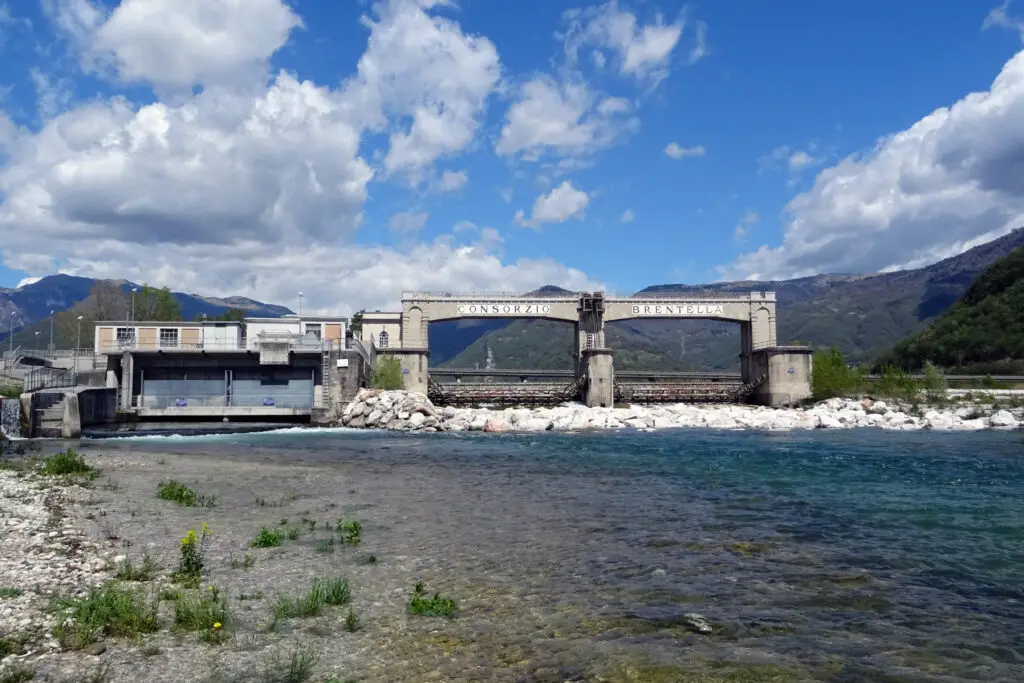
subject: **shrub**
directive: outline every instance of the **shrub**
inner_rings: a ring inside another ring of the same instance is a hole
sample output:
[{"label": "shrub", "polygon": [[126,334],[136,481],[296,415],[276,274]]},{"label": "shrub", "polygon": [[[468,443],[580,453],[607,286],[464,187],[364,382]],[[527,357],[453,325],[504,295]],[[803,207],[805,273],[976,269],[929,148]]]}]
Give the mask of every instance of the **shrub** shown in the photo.
[{"label": "shrub", "polygon": [[345,629],[350,632],[355,632],[359,630],[360,626],[360,620],[353,608],[350,608],[344,622]]},{"label": "shrub", "polygon": [[924,364],[924,386],[926,398],[929,404],[941,405],[946,403],[948,398],[948,388],[945,376],[939,368],[929,361]]},{"label": "shrub", "polygon": [[94,478],[99,475],[99,470],[86,463],[83,456],[70,448],[65,451],[54,454],[45,458],[40,471],[41,475],[50,476],[73,475],[84,475]]},{"label": "shrub", "polygon": [[439,593],[435,593],[432,597],[428,598],[423,582],[418,582],[414,587],[408,605],[409,612],[416,615],[452,618],[457,614],[457,603],[452,599],[441,597]]},{"label": "shrub", "polygon": [[860,392],[863,384],[863,374],[860,370],[849,367],[840,351],[832,346],[828,351],[819,352],[814,355],[812,370],[812,391],[815,399],[820,400],[836,397],[855,395]]},{"label": "shrub", "polygon": [[272,530],[265,526],[262,526],[258,534],[254,540],[250,542],[250,547],[257,548],[262,548],[279,547],[281,544],[281,533],[276,530]]},{"label": "shrub", "polygon": [[0,672],[0,683],[27,683],[35,679],[36,670],[27,664],[15,664]]},{"label": "shrub", "polygon": [[212,534],[204,521],[198,536],[195,530],[191,530],[181,539],[179,565],[178,569],[175,573],[174,579],[186,587],[195,588],[199,585],[205,564],[205,551],[207,540]]},{"label": "shrub", "polygon": [[881,379],[875,388],[875,393],[883,397],[897,399],[908,403],[912,403],[919,399],[920,387],[910,374],[898,366],[887,365],[882,368]]},{"label": "shrub", "polygon": [[302,646],[296,645],[285,659],[277,655],[270,655],[263,663],[262,669],[259,673],[260,680],[265,683],[302,683],[310,678],[317,659],[316,649],[311,646]]},{"label": "shrub", "polygon": [[102,586],[90,589],[85,597],[58,601],[58,605],[68,610],[66,616],[54,629],[54,635],[65,649],[80,649],[96,641],[101,637],[133,637],[159,630],[157,602],[147,600],[138,592],[118,584],[109,583]]},{"label": "shrub", "polygon": [[371,387],[376,389],[389,390],[399,390],[404,388],[404,382],[402,370],[399,359],[394,356],[377,355],[376,361],[371,378]]}]

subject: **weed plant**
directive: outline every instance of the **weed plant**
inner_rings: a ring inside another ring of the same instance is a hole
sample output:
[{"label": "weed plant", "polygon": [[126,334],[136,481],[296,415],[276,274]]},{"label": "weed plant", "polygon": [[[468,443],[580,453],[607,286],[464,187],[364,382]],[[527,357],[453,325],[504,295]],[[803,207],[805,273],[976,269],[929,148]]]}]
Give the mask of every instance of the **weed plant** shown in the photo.
[{"label": "weed plant", "polygon": [[292,525],[286,528],[286,538],[292,541],[296,541],[300,538],[301,534],[301,528],[298,526]]},{"label": "weed plant", "polygon": [[205,522],[202,522],[200,534],[196,534],[195,530],[191,530],[180,540],[180,555],[178,568],[174,575],[175,580],[187,588],[197,588],[201,582],[202,572],[205,566],[205,553],[207,540],[212,534]]},{"label": "weed plant", "polygon": [[228,640],[231,620],[227,596],[214,586],[209,586],[205,591],[201,591],[197,594],[179,594],[174,601],[174,624],[177,629],[184,631],[197,632],[202,641],[213,644],[219,644]]},{"label": "weed plant", "polygon": [[341,536],[343,543],[351,545],[359,545],[361,538],[361,523],[357,520],[351,520],[339,519],[337,528]]},{"label": "weed plant", "polygon": [[321,539],[317,544],[316,551],[322,553],[333,553],[335,549],[335,542],[333,538],[328,538],[326,539]]},{"label": "weed plant", "polygon": [[157,568],[155,560],[147,554],[144,554],[140,564],[135,564],[130,558],[126,558],[122,563],[118,565],[115,575],[116,578],[123,581],[146,582],[150,581],[155,577]]},{"label": "weed plant", "polygon": [[257,548],[264,548],[279,547],[281,544],[281,533],[277,530],[272,530],[263,525],[254,540],[250,542],[250,547]]},{"label": "weed plant", "polygon": [[349,611],[345,618],[344,625],[347,632],[357,632],[360,628],[360,620],[353,608],[350,607]]},{"label": "weed plant", "polygon": [[79,475],[91,480],[100,475],[100,470],[87,464],[83,456],[69,447],[66,451],[59,452],[45,458],[40,469],[40,474],[47,476],[56,476]]},{"label": "weed plant", "polygon": [[417,582],[414,587],[408,605],[409,612],[416,615],[452,618],[456,616],[458,609],[457,604],[453,599],[441,597],[439,593],[435,593],[432,597],[428,597],[423,582]]},{"label": "weed plant", "polygon": [[4,587],[0,589],[0,599],[11,598],[15,598],[20,597],[23,593],[22,589]]},{"label": "weed plant", "polygon": [[58,641],[64,649],[75,650],[85,647],[103,637],[134,637],[157,631],[160,626],[157,614],[157,602],[148,600],[137,591],[115,583],[109,583],[92,589],[82,598],[58,600],[58,606],[65,610],[64,618],[58,623],[53,632]]},{"label": "weed plant", "polygon": [[321,613],[324,606],[341,606],[349,603],[351,599],[351,592],[347,579],[340,577],[329,579],[316,579],[307,592],[296,597],[282,596],[275,601],[273,608],[275,623],[283,619],[299,617],[312,617],[317,616]]},{"label": "weed plant", "polygon": [[211,508],[215,506],[216,502],[215,496],[208,496],[199,494],[194,490],[175,480],[161,481],[158,487],[157,498],[174,502],[186,507],[200,507]]},{"label": "weed plant", "polygon": [[275,654],[268,656],[264,661],[259,674],[260,683],[303,683],[311,678],[317,659],[316,649],[309,645],[296,645],[285,658]]},{"label": "weed plant", "polygon": [[230,560],[230,567],[233,569],[240,569],[247,570],[251,568],[255,565],[256,561],[254,557],[246,553],[241,560],[232,557]]}]

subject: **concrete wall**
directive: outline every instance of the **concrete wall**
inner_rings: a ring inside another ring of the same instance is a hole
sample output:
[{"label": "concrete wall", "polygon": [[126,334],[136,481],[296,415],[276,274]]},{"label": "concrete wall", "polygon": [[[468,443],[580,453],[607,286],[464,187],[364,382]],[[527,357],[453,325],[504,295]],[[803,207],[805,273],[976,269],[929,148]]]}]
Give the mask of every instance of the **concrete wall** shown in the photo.
[{"label": "concrete wall", "polygon": [[584,389],[584,403],[590,407],[614,407],[614,373],[612,352],[608,349],[584,349],[582,353],[582,369],[588,379]]},{"label": "concrete wall", "polygon": [[752,395],[751,402],[769,406],[779,406],[794,405],[811,398],[812,349],[804,347],[793,347],[789,346],[754,351],[751,356],[752,368],[755,377],[767,373],[767,379]]},{"label": "concrete wall", "polygon": [[97,424],[102,424],[115,421],[117,409],[116,400],[116,389],[98,388],[89,388],[87,389],[79,389],[76,393],[80,423],[82,427]]},{"label": "concrete wall", "polygon": [[377,353],[377,362],[386,357],[394,357],[398,359],[403,372],[403,388],[408,391],[426,394],[428,389],[429,359],[429,352],[421,349],[379,349]]}]

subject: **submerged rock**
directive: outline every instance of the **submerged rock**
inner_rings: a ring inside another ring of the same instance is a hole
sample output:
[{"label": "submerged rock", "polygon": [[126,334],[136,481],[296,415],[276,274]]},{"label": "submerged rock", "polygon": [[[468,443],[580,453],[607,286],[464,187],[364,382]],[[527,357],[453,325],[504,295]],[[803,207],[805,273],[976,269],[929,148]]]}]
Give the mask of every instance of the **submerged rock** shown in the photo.
[{"label": "submerged rock", "polygon": [[477,408],[436,407],[423,394],[401,391],[362,390],[341,412],[339,425],[354,428],[371,428],[404,431],[475,431],[495,433],[510,432],[572,431],[617,429],[654,430],[680,428],[779,430],[875,428],[895,430],[963,430],[1020,428],[1024,422],[1024,411],[994,410],[986,403],[946,408],[930,407],[922,413],[900,405],[868,400],[835,398],[802,408],[769,408],[749,405],[685,404],[646,406],[636,405],[620,408],[590,408],[573,402],[552,407],[491,409]]}]

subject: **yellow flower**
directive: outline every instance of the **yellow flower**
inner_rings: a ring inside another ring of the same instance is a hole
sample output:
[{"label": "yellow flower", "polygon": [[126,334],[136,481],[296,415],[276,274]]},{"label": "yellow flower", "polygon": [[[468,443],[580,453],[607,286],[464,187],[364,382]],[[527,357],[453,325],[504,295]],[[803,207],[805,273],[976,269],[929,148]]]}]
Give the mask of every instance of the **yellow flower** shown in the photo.
[{"label": "yellow flower", "polygon": [[220,622],[215,622],[213,625],[214,630],[215,629],[217,629],[221,628],[222,624]]}]

